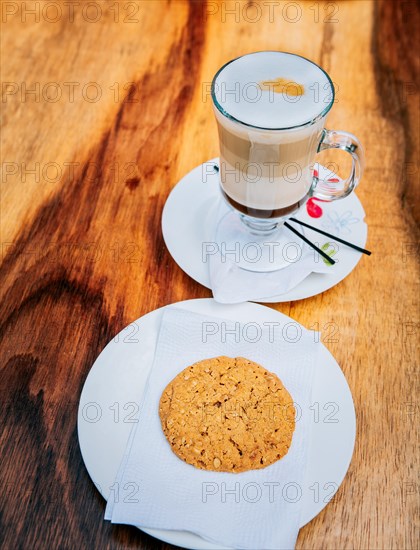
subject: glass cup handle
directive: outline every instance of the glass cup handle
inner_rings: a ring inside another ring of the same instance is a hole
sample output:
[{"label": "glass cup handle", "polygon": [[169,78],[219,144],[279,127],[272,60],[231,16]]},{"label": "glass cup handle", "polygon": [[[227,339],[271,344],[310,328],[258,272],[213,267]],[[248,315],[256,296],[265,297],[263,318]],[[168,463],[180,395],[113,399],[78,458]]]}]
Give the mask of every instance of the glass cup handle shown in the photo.
[{"label": "glass cup handle", "polygon": [[310,192],[310,196],[324,201],[331,201],[345,197],[351,193],[359,183],[363,172],[364,164],[364,153],[362,145],[359,141],[353,134],[342,131],[328,130],[324,128],[322,137],[318,148],[318,152],[328,149],[340,149],[349,153],[352,157],[352,168],[349,176],[345,179],[343,179],[338,182],[333,182],[321,179],[317,175],[313,175],[313,180]]}]

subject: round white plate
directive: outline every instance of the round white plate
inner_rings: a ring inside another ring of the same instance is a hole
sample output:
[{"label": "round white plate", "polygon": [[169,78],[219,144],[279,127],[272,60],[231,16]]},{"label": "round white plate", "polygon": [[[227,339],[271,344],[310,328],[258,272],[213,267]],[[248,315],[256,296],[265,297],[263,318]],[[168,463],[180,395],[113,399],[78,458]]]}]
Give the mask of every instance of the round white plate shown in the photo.
[{"label": "round white plate", "polygon": [[[94,364],[85,382],[80,399],[78,415],[78,436],[83,459],[90,476],[104,498],[108,498],[122,459],[133,423],[136,419],[137,405],[145,388],[147,377],[151,368],[162,315],[164,307],[143,316],[120,332],[103,350]],[[315,376],[312,400],[313,420],[309,445],[306,478],[302,493],[302,510],[301,527],[309,522],[323,509],[339,487],[348,469],[354,448],[356,424],[354,406],[350,390],[343,374],[335,359],[322,344],[319,366]],[[225,318],[243,323],[252,322],[277,322],[291,319],[279,312],[261,305],[250,303],[231,305],[218,304],[212,299],[197,299],[176,303],[176,307],[186,309],[200,314]],[[141,529],[159,539],[181,547],[202,550],[224,550],[190,532],[149,529]]]},{"label": "round white plate", "polygon": [[[162,216],[162,230],[166,245],[175,262],[192,278],[207,288],[211,288],[210,284],[208,263],[203,252],[203,243],[212,242],[220,219],[229,212],[229,208],[223,200],[219,188],[219,174],[213,167],[220,160],[215,158],[197,167],[181,179],[171,192],[165,204]],[[322,217],[312,218],[304,205],[294,217],[364,248],[367,238],[367,226],[364,222],[365,212],[355,192],[345,198],[328,203],[322,202],[315,203],[322,211]],[[312,273],[298,285],[286,293],[258,301],[269,303],[285,302],[307,298],[328,290],[348,276],[360,260],[362,254],[346,246],[335,243],[336,252],[334,257],[337,263],[331,267],[331,274]],[[305,236],[312,242],[320,246],[333,240],[311,230],[305,228]],[[317,166],[320,178],[336,177],[334,173],[321,166]]]}]

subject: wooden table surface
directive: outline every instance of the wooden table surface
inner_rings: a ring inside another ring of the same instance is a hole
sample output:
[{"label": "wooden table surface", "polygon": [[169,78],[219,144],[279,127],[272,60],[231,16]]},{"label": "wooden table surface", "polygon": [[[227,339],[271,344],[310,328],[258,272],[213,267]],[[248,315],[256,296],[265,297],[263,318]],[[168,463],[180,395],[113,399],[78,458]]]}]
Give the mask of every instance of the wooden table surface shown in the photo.
[{"label": "wooden table surface", "polygon": [[418,343],[419,325],[418,289],[419,153],[419,4],[415,2],[225,2],[143,1],[2,2],[2,94],[1,296],[1,540],[3,548],[170,548],[136,529],[103,522],[104,503],[86,472],[79,449],[76,426],[78,399],[90,367],[107,342],[129,323],[153,309],[188,298],[210,297],[211,293],[183,273],[165,249],[160,226],[162,208],[170,190],[185,173],[218,153],[217,133],[210,102],[203,90],[221,64],[243,53],[267,49],[293,51],[323,65],[338,87],[338,97],[327,126],[356,133],[366,148],[367,166],[358,194],[366,211],[372,257],[364,257],[349,277],[328,292],[306,300],[272,306],[308,327],[318,323],[325,336],[327,323],[335,323],[338,337],[326,344],[341,365],[351,389],[357,413],[357,442],[349,471],[335,498],[299,535],[297,549],[418,549]]}]

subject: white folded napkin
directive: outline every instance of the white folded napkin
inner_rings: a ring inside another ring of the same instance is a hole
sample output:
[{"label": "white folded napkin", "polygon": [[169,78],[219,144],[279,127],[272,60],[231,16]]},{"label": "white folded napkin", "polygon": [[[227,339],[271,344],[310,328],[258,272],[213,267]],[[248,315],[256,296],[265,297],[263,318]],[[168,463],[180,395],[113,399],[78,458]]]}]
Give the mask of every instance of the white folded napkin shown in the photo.
[{"label": "white folded napkin", "polygon": [[[223,255],[219,250],[209,257],[209,263],[210,283],[214,298],[217,302],[234,304],[249,301],[257,301],[286,293],[295,287],[311,273],[332,273],[331,266],[326,265],[309,246],[305,245],[303,241],[297,245],[301,251],[298,255],[296,261],[290,261],[286,267],[275,271],[263,272],[254,272],[242,268],[227,255]],[[284,227],[284,231],[290,234],[290,238],[293,243],[299,239],[289,230]]]},{"label": "white folded napkin", "polygon": [[[302,502],[301,497],[305,470],[310,424],[310,404],[313,376],[316,368],[319,346],[316,333],[304,330],[292,323],[248,323],[244,325],[230,321],[200,315],[173,307],[166,310],[163,316],[153,365],[142,404],[139,423],[135,424],[114,485],[119,490],[113,490],[107,505],[105,517],[115,523],[131,524],[146,528],[189,531],[217,544],[238,549],[293,549],[299,531]],[[243,356],[257,362],[278,375],[292,396],[299,412],[291,447],[285,457],[268,467],[237,474],[200,470],[184,462],[173,453],[162,431],[158,410],[160,397],[167,384],[184,368],[197,361],[221,355]]]}]

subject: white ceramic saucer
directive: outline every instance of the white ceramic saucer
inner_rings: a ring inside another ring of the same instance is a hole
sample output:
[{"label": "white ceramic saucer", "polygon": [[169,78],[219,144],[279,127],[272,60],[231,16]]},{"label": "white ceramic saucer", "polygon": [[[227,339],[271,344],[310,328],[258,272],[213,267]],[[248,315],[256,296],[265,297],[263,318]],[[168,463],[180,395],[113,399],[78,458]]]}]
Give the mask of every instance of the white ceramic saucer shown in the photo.
[{"label": "white ceramic saucer", "polygon": [[[214,241],[217,226],[221,218],[230,211],[221,197],[219,186],[219,174],[214,168],[219,159],[215,158],[195,168],[178,182],[169,195],[162,214],[162,230],[166,246],[175,261],[190,277],[210,289],[209,268],[208,260],[203,253],[203,243]],[[316,202],[314,208],[323,214],[318,219],[311,216],[305,204],[294,217],[364,248],[367,238],[367,226],[364,221],[365,213],[357,195],[353,193],[344,199],[334,201],[330,203]],[[335,252],[334,258],[337,263],[331,267],[331,274],[312,273],[298,285],[287,293],[269,297],[259,301],[269,303],[285,302],[307,298],[323,292],[336,285],[351,273],[361,258],[362,254],[346,246],[334,243]],[[312,242],[322,247],[333,240],[305,228],[305,236]],[[333,178],[335,174],[323,167],[317,166],[320,178]]]},{"label": "white ceramic saucer", "polygon": [[[104,498],[108,498],[123,456],[133,423],[137,422],[138,404],[144,391],[148,374],[151,368],[162,315],[164,307],[143,316],[120,332],[103,350],[94,364],[85,382],[80,399],[78,415],[78,436],[83,459],[90,476]],[[355,412],[350,390],[340,367],[327,349],[322,344],[319,365],[314,381],[312,401],[313,420],[309,445],[306,478],[302,491],[302,508],[301,527],[312,520],[327,504],[338,489],[349,467],[355,442]],[[218,304],[213,299],[198,299],[176,303],[176,307],[185,309],[204,315],[224,318],[242,323],[255,322],[291,322],[290,318],[268,307],[252,303],[229,305]],[[178,546],[200,550],[224,550],[219,547],[189,532],[151,529],[142,529],[152,536]]]}]

